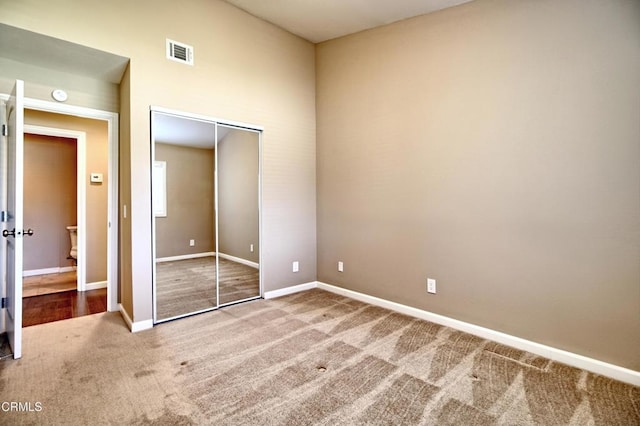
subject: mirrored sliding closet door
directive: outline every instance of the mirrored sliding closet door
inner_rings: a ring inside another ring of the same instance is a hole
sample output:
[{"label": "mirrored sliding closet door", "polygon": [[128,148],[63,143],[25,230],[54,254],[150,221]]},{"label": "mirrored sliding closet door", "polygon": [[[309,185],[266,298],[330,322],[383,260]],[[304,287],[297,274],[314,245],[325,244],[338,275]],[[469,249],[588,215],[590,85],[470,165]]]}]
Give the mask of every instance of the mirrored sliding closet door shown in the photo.
[{"label": "mirrored sliding closet door", "polygon": [[217,130],[216,168],[217,184],[217,247],[219,304],[224,305],[260,296],[259,263],[259,233],[260,229],[259,214],[259,132],[223,125],[218,125]]},{"label": "mirrored sliding closet door", "polygon": [[260,131],[223,124],[214,121],[152,110],[152,194],[154,247],[154,319],[156,323],[210,310],[229,304],[257,298],[261,296],[260,273],[260,183],[259,179]]}]

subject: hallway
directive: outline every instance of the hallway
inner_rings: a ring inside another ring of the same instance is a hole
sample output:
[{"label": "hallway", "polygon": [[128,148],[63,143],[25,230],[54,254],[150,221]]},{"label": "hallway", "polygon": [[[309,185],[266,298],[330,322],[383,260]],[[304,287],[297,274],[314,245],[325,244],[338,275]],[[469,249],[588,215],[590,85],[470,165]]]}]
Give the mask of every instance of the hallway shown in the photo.
[{"label": "hallway", "polygon": [[23,327],[25,327],[104,312],[107,310],[107,288],[80,292],[73,290],[31,297],[27,297],[23,299]]}]

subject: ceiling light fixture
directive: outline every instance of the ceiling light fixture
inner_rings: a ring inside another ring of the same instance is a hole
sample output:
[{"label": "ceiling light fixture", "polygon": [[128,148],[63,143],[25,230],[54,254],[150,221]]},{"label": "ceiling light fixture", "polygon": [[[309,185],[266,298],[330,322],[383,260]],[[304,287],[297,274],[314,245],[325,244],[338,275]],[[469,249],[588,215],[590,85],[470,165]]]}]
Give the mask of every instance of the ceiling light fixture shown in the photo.
[{"label": "ceiling light fixture", "polygon": [[64,90],[60,89],[55,89],[51,94],[52,98],[57,101],[60,102],[64,102],[68,99],[68,95],[67,94]]}]

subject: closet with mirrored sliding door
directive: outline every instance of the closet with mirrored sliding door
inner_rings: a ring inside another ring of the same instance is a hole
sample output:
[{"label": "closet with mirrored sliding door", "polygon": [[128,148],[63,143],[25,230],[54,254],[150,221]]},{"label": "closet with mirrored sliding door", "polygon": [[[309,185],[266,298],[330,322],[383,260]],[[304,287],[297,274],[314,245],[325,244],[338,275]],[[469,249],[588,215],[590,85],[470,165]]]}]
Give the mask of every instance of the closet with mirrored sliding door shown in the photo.
[{"label": "closet with mirrored sliding door", "polygon": [[152,207],[153,239],[153,272],[154,322],[158,323],[258,298],[262,295],[260,264],[261,221],[260,216],[261,185],[260,181],[261,127],[176,112],[152,107],[151,114]]}]

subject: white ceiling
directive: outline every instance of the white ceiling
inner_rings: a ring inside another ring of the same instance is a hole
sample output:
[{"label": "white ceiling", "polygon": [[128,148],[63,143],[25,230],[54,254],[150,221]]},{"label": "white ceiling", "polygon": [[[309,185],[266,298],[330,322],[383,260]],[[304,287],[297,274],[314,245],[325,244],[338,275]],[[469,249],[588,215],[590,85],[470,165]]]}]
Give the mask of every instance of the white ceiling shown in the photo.
[{"label": "white ceiling", "polygon": [[[314,43],[320,42],[465,3],[472,0],[262,0],[223,0],[256,16]],[[0,56],[24,63],[104,80],[114,83],[119,83],[129,60],[123,57],[6,25],[0,23]],[[189,120],[186,127],[184,119],[163,114],[154,127],[154,133],[158,142],[182,144],[204,148],[213,146],[213,129],[212,124]],[[225,136],[224,130],[219,128],[219,140]]]},{"label": "white ceiling", "polygon": [[251,14],[276,25],[313,43],[317,43],[405,19],[447,8],[471,1],[472,0],[265,0],[223,0]]},{"label": "white ceiling", "polygon": [[[212,149],[215,144],[215,124],[211,122],[188,118],[164,113],[154,112],[153,123],[153,136],[155,142],[176,145],[190,146],[195,148]],[[219,124],[217,132],[218,140],[220,141],[233,129]]]}]

